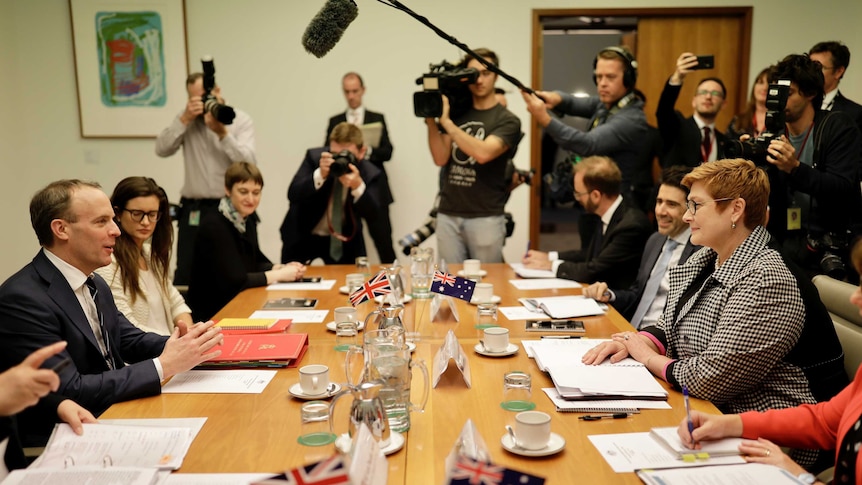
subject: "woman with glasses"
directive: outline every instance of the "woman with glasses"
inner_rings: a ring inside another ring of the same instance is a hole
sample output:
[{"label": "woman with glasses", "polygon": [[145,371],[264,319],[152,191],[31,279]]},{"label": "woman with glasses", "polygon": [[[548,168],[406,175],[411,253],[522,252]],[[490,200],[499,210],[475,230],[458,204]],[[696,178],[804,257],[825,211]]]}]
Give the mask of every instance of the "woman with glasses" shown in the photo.
[{"label": "woman with glasses", "polygon": [[123,178],[116,186],[111,197],[117,223],[122,233],[116,240],[111,264],[97,270],[110,286],[118,309],[135,325],[144,330],[170,336],[176,325],[188,325],[192,323],[191,311],[180,294],[170,281],[168,277],[173,238],[173,228],[169,213],[169,203],[165,192],[152,178],[136,177]]},{"label": "woman with glasses", "polygon": [[[642,363],[653,373],[679,389],[686,389],[694,396],[710,401],[724,413],[783,408],[816,402],[805,374],[800,367],[789,362],[787,357],[799,341],[806,319],[805,305],[796,279],[778,252],[768,246],[770,237],[765,228],[769,183],[765,173],[748,160],[719,160],[701,165],[683,178],[682,184],[690,188],[684,220],[691,227],[691,244],[704,246],[684,263],[670,270],[670,286],[665,309],[657,324],[639,331],[614,334],[612,342],[602,344],[585,354],[584,363],[597,364],[610,357],[613,362],[629,356]],[[818,453],[809,450],[797,451],[793,455],[808,466],[813,463]]]},{"label": "woman with glasses", "polygon": [[188,297],[196,321],[207,321],[243,290],[278,282],[295,281],[304,275],[305,266],[297,262],[274,265],[260,250],[257,232],[258,217],[256,211],[260,202],[263,185],[262,174],[255,165],[245,162],[234,162],[225,172],[225,197],[220,200],[217,213],[207,214],[201,222],[193,256]]}]

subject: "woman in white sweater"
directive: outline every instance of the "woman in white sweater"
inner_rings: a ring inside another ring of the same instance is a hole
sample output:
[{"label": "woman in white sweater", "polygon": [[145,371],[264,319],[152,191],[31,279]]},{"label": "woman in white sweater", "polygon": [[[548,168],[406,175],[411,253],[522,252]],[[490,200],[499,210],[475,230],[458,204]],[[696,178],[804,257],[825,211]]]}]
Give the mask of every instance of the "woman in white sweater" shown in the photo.
[{"label": "woman in white sweater", "polygon": [[173,228],[169,213],[169,203],[165,192],[153,179],[144,177],[128,177],[118,183],[111,197],[117,223],[123,233],[117,238],[111,264],[96,271],[110,284],[117,308],[134,324],[144,330],[170,336],[176,326],[190,325],[192,321],[190,308],[168,278],[168,269],[172,250]]}]

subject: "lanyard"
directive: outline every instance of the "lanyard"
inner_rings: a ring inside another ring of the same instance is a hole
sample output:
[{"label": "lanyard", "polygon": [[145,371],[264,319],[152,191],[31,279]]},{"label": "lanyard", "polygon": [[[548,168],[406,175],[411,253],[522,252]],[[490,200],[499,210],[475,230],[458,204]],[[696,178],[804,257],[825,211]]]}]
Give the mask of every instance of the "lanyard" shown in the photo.
[{"label": "lanyard", "polygon": [[[813,127],[814,123],[812,122],[808,129],[800,147],[798,151],[797,159],[801,159],[803,151]],[[785,135],[790,141],[790,136],[785,126]]]}]

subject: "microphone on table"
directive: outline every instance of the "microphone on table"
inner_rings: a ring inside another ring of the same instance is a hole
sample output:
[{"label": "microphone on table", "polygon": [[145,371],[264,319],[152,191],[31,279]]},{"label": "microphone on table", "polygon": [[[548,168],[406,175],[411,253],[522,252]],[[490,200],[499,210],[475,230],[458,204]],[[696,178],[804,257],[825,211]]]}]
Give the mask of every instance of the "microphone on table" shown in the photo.
[{"label": "microphone on table", "polygon": [[302,44],[306,51],[318,58],[322,57],[328,53],[340,39],[348,26],[358,15],[358,8],[354,0],[327,0],[325,5],[309,23],[302,37]]}]

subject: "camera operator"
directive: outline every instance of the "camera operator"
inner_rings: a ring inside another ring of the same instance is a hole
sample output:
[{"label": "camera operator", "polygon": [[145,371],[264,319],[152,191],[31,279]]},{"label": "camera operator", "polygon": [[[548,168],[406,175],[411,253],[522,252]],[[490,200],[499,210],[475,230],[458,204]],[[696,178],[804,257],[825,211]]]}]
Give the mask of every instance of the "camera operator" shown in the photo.
[{"label": "camera operator", "polygon": [[365,161],[366,148],[363,142],[362,131],[356,126],[344,121],[334,127],[329,137],[329,146],[308,150],[288,189],[289,209],[280,228],[283,243],[282,261],[308,261],[320,257],[327,264],[352,264],[357,256],[366,256],[360,219],[365,219],[372,234],[380,230],[382,226],[379,197],[382,172],[374,165]]},{"label": "camera operator", "polygon": [[[235,110],[236,117],[231,125],[220,123],[210,112],[205,112],[203,98],[205,94],[203,72],[190,74],[186,82],[188,100],[184,110],[157,136],[155,150],[159,157],[172,157],[182,146],[184,162],[184,183],[181,191],[180,210],[178,215],[177,254],[177,265],[174,281],[176,285],[187,285],[189,281],[194,243],[200,222],[206,213],[216,213],[219,202],[224,195],[224,173],[232,163],[242,161],[256,164],[253,120],[243,111]],[[210,93],[223,105],[220,87],[215,85]]]},{"label": "camera operator", "polygon": [[769,171],[771,188],[769,230],[783,245],[785,255],[813,274],[824,273],[840,279],[844,277],[849,255],[849,246],[859,217],[860,197],[858,172],[862,162],[859,130],[845,113],[820,111],[824,88],[824,79],[820,64],[807,56],[794,54],[784,58],[769,74],[770,84],[780,80],[790,80],[790,86],[785,110],[786,132],[772,139],[767,148],[766,161],[771,166]]},{"label": "camera operator", "polygon": [[[450,116],[450,101],[444,94],[442,113],[437,121],[433,118],[426,118],[429,147],[435,164],[441,167],[441,188],[437,224],[437,234],[439,257],[451,263],[460,263],[469,258],[475,258],[488,263],[503,262],[502,249],[506,233],[504,210],[509,184],[505,179],[506,162],[517,147],[521,131],[519,119],[498,102],[494,85],[498,76],[474,58],[468,57],[462,61],[463,67],[476,69],[479,73],[477,81],[469,86],[472,98],[471,108],[453,120]],[[478,56],[498,66],[498,56],[493,52],[485,48],[474,51]]]}]

